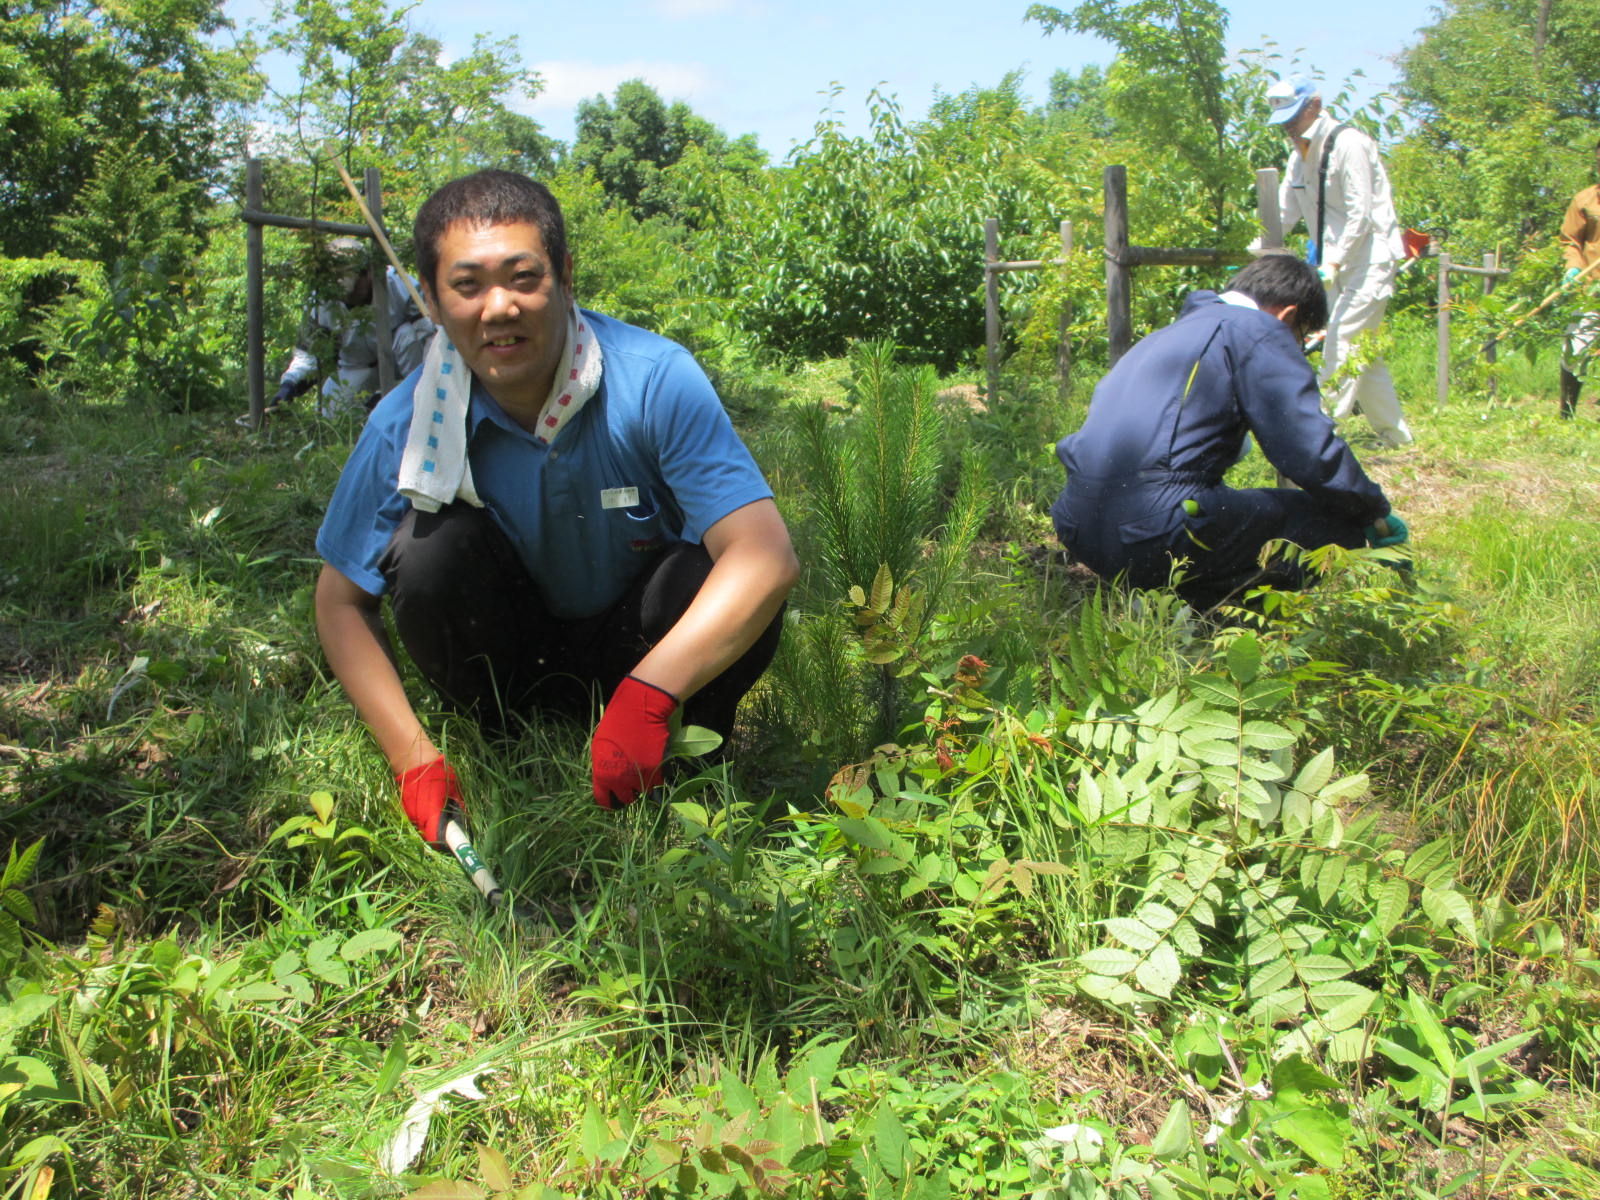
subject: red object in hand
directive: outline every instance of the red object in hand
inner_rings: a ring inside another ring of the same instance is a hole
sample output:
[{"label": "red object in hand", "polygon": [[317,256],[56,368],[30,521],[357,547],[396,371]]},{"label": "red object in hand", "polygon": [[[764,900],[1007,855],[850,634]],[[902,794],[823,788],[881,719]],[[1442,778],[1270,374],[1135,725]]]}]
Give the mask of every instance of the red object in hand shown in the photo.
[{"label": "red object in hand", "polygon": [[443,829],[447,809],[454,807],[464,822],[465,806],[457,777],[442,755],[429,762],[396,774],[403,810],[426,842],[437,847],[444,848]]},{"label": "red object in hand", "polygon": [[668,721],[680,702],[671,693],[629,675],[619,684],[595,730],[591,748],[594,799],[598,805],[610,811],[625,807],[659,784],[670,731]]}]

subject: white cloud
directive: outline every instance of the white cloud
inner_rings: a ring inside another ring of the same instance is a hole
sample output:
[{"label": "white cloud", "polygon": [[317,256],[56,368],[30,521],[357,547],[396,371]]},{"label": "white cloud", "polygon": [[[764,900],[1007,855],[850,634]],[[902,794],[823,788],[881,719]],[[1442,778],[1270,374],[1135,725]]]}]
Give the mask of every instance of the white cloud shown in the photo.
[{"label": "white cloud", "polygon": [[532,64],[544,80],[542,90],[524,110],[536,117],[543,113],[573,108],[581,101],[599,94],[610,96],[621,82],[637,78],[645,80],[667,101],[683,100],[692,102],[713,90],[714,79],[701,64],[634,60],[615,63],[601,63],[572,60],[553,60]]}]

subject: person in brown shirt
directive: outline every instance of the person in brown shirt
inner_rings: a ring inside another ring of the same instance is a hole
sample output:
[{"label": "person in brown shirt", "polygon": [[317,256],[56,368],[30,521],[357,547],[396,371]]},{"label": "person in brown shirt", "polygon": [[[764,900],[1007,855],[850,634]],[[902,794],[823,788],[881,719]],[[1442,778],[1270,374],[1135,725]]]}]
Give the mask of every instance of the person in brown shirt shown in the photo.
[{"label": "person in brown shirt", "polygon": [[[1564,283],[1570,284],[1600,258],[1600,186],[1591,185],[1578,192],[1571,200],[1560,230],[1560,241],[1566,266]],[[1560,381],[1560,403],[1562,416],[1571,417],[1580,395],[1587,368],[1593,357],[1591,350],[1600,335],[1600,312],[1592,308],[1567,327]],[[1596,176],[1600,178],[1600,142],[1596,143]],[[1592,281],[1600,274],[1598,270],[1585,278]]]}]

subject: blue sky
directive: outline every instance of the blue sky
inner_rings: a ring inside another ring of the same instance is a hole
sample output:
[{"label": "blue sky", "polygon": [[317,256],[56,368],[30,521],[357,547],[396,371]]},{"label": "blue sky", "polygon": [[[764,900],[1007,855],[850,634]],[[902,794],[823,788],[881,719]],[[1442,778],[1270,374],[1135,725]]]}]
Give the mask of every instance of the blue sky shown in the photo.
[{"label": "blue sky", "polygon": [[[1023,68],[1027,93],[1042,102],[1053,70],[1110,62],[1110,47],[1094,38],[1043,34],[1039,25],[1024,22],[1027,0],[918,0],[810,0],[805,5],[762,0],[601,0],[589,3],[507,3],[503,0],[421,0],[411,13],[412,25],[442,40],[448,53],[465,49],[475,33],[516,34],[524,61],[543,75],[546,89],[526,110],[553,136],[571,142],[576,103],[636,76],[646,79],[668,100],[681,99],[732,136],[753,132],[775,160],[809,136],[835,82],[844,89],[831,103],[852,133],[865,130],[867,92],[877,85],[897,97],[907,118],[921,117],[937,90],[958,94],[973,85],[995,85],[1007,71]],[[1390,59],[1438,15],[1434,0],[1333,0],[1322,5],[1232,0],[1229,38],[1231,51],[1270,47],[1287,57],[1296,56],[1336,85],[1358,69],[1366,73],[1368,95],[1389,85],[1395,76]],[[231,0],[227,8],[237,21],[262,12],[261,0]]]}]

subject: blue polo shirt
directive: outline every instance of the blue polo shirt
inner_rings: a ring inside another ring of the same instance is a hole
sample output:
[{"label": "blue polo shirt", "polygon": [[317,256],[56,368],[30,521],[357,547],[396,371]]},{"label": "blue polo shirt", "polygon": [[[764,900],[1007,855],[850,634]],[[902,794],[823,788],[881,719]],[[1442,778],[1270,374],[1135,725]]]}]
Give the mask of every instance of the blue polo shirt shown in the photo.
[{"label": "blue polo shirt", "polygon": [[[601,388],[547,446],[517,425],[475,379],[468,411],[468,454],[476,491],[523,560],[553,614],[566,620],[591,616],[611,606],[658,550],[679,542],[699,543],[713,524],[745,505],[773,496],[754,460],[735,432],[709,380],[685,349],[655,334],[585,310],[604,353]],[[398,473],[411,420],[413,392],[420,369],[377,404],[344,468],[317,538],[318,554],[355,584],[375,596],[386,590],[378,564],[409,503],[397,490]]]}]

